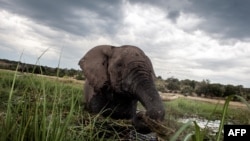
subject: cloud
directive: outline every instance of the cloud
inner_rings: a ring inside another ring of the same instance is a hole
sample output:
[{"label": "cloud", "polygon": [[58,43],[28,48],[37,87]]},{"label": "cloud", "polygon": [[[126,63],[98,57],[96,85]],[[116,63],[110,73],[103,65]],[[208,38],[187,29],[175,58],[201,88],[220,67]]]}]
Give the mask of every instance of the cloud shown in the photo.
[{"label": "cloud", "polygon": [[[79,35],[86,36],[97,31],[102,32],[112,33],[112,27],[115,28],[115,24],[119,22],[119,1],[113,0],[115,1],[95,1],[91,2],[84,0],[85,1],[78,0],[74,1],[60,0],[56,0],[52,1],[48,0],[39,1],[27,0],[14,0],[8,1],[0,2],[2,8],[7,9],[12,12],[16,14],[23,15],[31,19],[38,24],[43,24],[41,25],[48,26],[56,30],[60,30],[68,32],[74,34]],[[107,26],[111,24],[114,26]]]},{"label": "cloud", "polygon": [[[200,24],[195,28],[200,29],[210,34],[210,36],[214,36],[215,38],[219,38],[223,40],[231,39],[244,40],[249,40],[249,36],[250,30],[248,23],[250,23],[250,19],[248,15],[250,12],[249,4],[250,6],[250,1],[246,0],[239,1],[231,0],[219,0],[221,1],[215,0],[204,1],[196,0],[185,0],[181,1],[171,0],[161,0],[153,1],[147,0],[143,1],[137,0],[130,2],[137,3],[144,3],[142,4],[148,3],[149,5],[153,5],[162,9],[167,13],[169,13],[166,18],[170,19],[174,22],[183,15],[181,13],[195,16],[202,20],[202,24]],[[192,24],[188,24],[189,26],[193,26]]]},{"label": "cloud", "polygon": [[[175,23],[171,22],[170,20],[165,18],[168,13],[159,8],[146,5],[135,5],[128,3],[126,11],[128,11],[124,18],[125,27],[121,34],[126,40],[143,47],[144,50],[152,59],[156,72],[164,77],[176,76],[183,79],[189,78],[200,79],[204,79],[204,77],[211,78],[217,77],[217,70],[220,75],[225,75],[228,77],[242,72],[236,70],[245,64],[241,61],[249,59],[249,56],[244,56],[249,50],[244,49],[249,44],[239,41],[234,45],[222,45],[220,41],[210,36],[206,32],[198,30],[193,30],[197,26],[202,23],[203,20],[192,14],[180,14]],[[143,11],[143,9],[147,9],[147,11]],[[238,57],[240,61],[236,60]],[[191,25],[191,27],[185,25]]]},{"label": "cloud", "polygon": [[204,24],[200,25],[200,28],[214,35],[219,35],[214,37],[241,39],[249,39],[249,36],[250,28],[248,28],[248,24],[250,21],[248,14],[250,11],[249,7],[250,1],[245,0],[241,1],[229,0],[221,0],[219,1],[215,0],[202,2],[198,0],[194,0],[187,11],[188,12],[194,13],[197,15],[205,18]]},{"label": "cloud", "polygon": [[33,31],[37,28],[45,30],[42,32],[47,32],[51,31],[47,29],[47,27],[40,26],[26,18],[12,14],[6,11],[0,11],[0,19],[2,24],[1,27],[2,31],[0,35],[0,39],[1,43],[5,43],[5,47],[7,47],[11,50],[16,50],[17,52],[28,51],[32,51],[28,53],[31,55],[37,55],[39,54],[47,48],[48,48],[48,46],[44,46],[48,41],[48,37],[42,36],[39,32]]},{"label": "cloud", "polygon": [[203,21],[204,23],[204,19],[200,18],[193,14],[185,14],[187,13],[180,12],[178,18],[176,18],[176,23],[178,27],[184,30],[189,30],[193,31],[194,30],[198,30],[196,29]]},{"label": "cloud", "polygon": [[[91,48],[97,45],[104,44],[110,44],[118,46],[126,44],[136,45],[142,49],[152,60],[156,75],[160,75],[164,78],[173,76],[182,79],[194,79],[199,81],[203,79],[209,79],[213,82],[240,84],[250,86],[250,78],[248,75],[250,71],[248,61],[250,59],[248,19],[245,15],[248,10],[246,5],[239,4],[238,6],[242,5],[242,9],[238,8],[236,3],[235,8],[232,0],[222,3],[212,0],[207,3],[203,3],[195,0],[178,2],[174,0],[142,1],[137,0],[109,1],[90,1],[74,0],[76,1],[58,0],[52,1],[46,0],[42,1],[22,0],[0,1],[0,55],[6,58],[18,60],[22,51],[24,52],[23,61],[30,63],[34,63],[39,55],[49,48],[40,61],[41,65],[57,66],[61,58],[61,67],[74,68],[80,69],[77,64],[79,59]],[[211,10],[213,4],[216,4],[215,8]]]}]

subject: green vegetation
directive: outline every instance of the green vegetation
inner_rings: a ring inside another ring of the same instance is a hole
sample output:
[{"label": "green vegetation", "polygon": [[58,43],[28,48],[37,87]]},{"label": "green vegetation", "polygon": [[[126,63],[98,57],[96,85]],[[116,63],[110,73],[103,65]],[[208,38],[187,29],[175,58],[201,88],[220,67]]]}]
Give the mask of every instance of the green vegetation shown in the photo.
[{"label": "green vegetation", "polygon": [[[17,67],[17,71],[19,72],[23,72],[37,74],[41,74],[50,76],[63,77],[72,77],[78,80],[83,80],[85,79],[82,73],[82,71],[73,69],[69,69],[65,68],[64,69],[57,67],[58,68],[54,68],[46,66],[40,66],[36,64],[37,65],[23,63],[21,62],[12,61],[4,59],[0,59],[0,69],[4,69],[11,70],[15,71]],[[40,56],[41,58],[43,54],[46,53],[46,49],[41,56]],[[17,66],[17,65],[19,65],[18,69]],[[60,72],[59,74],[56,72]]]},{"label": "green vegetation", "polygon": [[46,79],[42,77],[38,77],[34,75],[25,75],[18,73],[11,72],[1,71],[1,94],[1,101],[0,105],[1,109],[1,121],[0,125],[1,129],[1,140],[62,140],[62,133],[65,132],[76,109],[73,109],[79,102],[81,90],[79,86],[75,85],[74,87],[70,86],[69,84],[59,83],[55,80]]},{"label": "green vegetation", "polygon": [[[156,81],[157,87],[159,91],[164,92],[181,93],[187,96],[187,95],[191,95],[209,97],[209,98],[214,97],[218,98],[218,97],[222,98],[226,98],[228,96],[233,94],[236,95],[240,96],[247,100],[250,100],[250,88],[245,88],[241,85],[236,86],[228,84],[229,85],[224,85],[216,83],[212,83],[211,84],[209,80],[204,80],[200,82],[192,80],[184,79],[186,80],[179,80],[176,78],[171,77],[165,80],[164,80],[160,77],[158,77]],[[238,99],[234,97],[232,100],[240,100]]]},{"label": "green vegetation", "polygon": [[[87,140],[91,141],[96,140],[118,140],[128,135],[131,130],[134,130],[129,121],[123,120],[112,120],[109,118],[104,118],[99,115],[91,115],[83,110],[82,95],[82,82],[74,81],[57,77],[45,77],[40,75],[24,73],[14,71],[0,70],[0,140],[13,141],[40,141],[49,140],[47,141]],[[222,137],[216,136],[216,137],[208,135],[207,129],[202,129],[194,122],[189,122],[185,124],[178,123],[177,119],[185,117],[195,117],[204,118],[212,120],[217,119],[237,124],[250,124],[250,113],[249,109],[241,108],[243,109],[228,108],[228,105],[224,106],[181,98],[165,103],[166,107],[166,123],[163,124],[170,129],[177,132],[166,137],[166,139],[176,140],[177,139],[191,138],[194,140],[201,140],[205,138],[217,139]],[[233,97],[227,101],[229,102]]]},{"label": "green vegetation", "polygon": [[[26,74],[10,71],[0,70],[0,141],[43,141],[47,140],[50,141],[95,140],[103,140],[107,136],[111,139],[118,138],[119,132],[123,127],[119,127],[119,130],[115,128],[118,124],[118,122],[114,122],[107,118],[106,119],[102,118],[98,115],[91,115],[83,110],[82,99],[82,83],[61,80],[56,78],[55,79],[39,76],[32,74]],[[129,123],[127,125],[123,120],[124,130],[131,127]]]},{"label": "green vegetation", "polygon": [[[181,98],[169,102],[165,102],[167,112],[165,113],[168,113],[166,118],[172,119],[176,119],[181,117],[185,118],[192,117],[197,117],[212,120],[218,120],[222,118],[223,105],[210,103]],[[238,108],[230,107],[227,112],[226,121],[236,124],[250,124],[250,110],[245,108]]]},{"label": "green vegetation", "polygon": [[[218,141],[223,140],[222,130],[224,124],[250,124],[250,110],[249,105],[243,98],[236,95],[230,95],[226,100],[225,104],[223,105],[209,103],[198,101],[181,98],[169,102],[165,102],[167,113],[166,119],[168,122],[175,121],[175,119],[193,117],[201,119],[208,119],[208,121],[220,120],[220,126],[216,135],[211,135],[208,127],[204,128],[199,127],[196,121],[190,121],[182,125],[175,124],[175,129],[178,129],[174,135],[169,139],[172,141],[179,139],[197,141],[210,140],[214,140]],[[249,108],[241,108],[229,107],[229,102],[235,97],[241,99]]]},{"label": "green vegetation", "polygon": [[[241,85],[236,86],[228,84],[229,85],[224,85],[216,83],[212,83],[207,79],[205,79],[200,82],[193,80],[186,79],[184,80],[180,80],[176,78],[172,77],[165,80],[163,80],[161,76],[158,76],[156,80],[156,85],[158,90],[162,92],[168,92],[181,93],[185,95],[195,95],[209,97],[220,97],[224,98],[230,95],[235,94],[240,96],[247,100],[250,100],[250,88],[245,88]],[[22,72],[24,72],[36,74],[41,74],[50,76],[63,77],[68,77],[73,78],[79,80],[84,80],[85,78],[81,71],[82,70],[69,69],[65,68],[63,69],[58,67],[54,68],[46,66],[41,66],[19,62],[7,60],[5,59],[0,59],[0,69],[2,69],[15,70],[18,63],[19,65],[17,71]],[[231,100],[239,100],[235,98],[234,98]],[[47,52],[45,51],[41,56],[45,53]],[[59,74],[56,72],[60,72]]]}]

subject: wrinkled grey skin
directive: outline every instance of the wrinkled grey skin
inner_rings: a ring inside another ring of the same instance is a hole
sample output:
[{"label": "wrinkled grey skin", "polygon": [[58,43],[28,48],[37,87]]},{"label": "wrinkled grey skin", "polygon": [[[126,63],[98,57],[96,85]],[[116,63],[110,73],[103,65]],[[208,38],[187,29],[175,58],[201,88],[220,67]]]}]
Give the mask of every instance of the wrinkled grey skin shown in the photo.
[{"label": "wrinkled grey skin", "polygon": [[136,47],[127,45],[119,47],[110,46],[106,45],[102,45],[93,48],[89,51],[86,54],[79,62],[79,64],[86,78],[85,86],[84,90],[85,96],[86,109],[90,112],[95,113],[101,112],[103,116],[110,116],[115,119],[133,119],[133,124],[137,130],[142,133],[149,133],[150,131],[140,119],[136,113],[137,101],[141,102],[146,110],[146,115],[151,118],[158,121],[162,121],[164,119],[165,111],[160,97],[155,87],[154,80],[155,76],[151,62],[147,56],[145,55],[143,51]]}]

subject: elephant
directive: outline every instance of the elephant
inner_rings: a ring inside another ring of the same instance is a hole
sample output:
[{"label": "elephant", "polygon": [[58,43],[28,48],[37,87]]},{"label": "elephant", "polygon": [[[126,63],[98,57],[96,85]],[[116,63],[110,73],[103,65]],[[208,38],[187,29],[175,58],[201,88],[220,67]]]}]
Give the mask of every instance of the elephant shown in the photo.
[{"label": "elephant", "polygon": [[155,75],[151,61],[142,50],[135,46],[129,45],[125,45],[118,47],[107,45],[99,45],[89,50],[84,57],[80,59],[79,64],[86,79],[84,85],[85,103],[85,107],[89,113],[101,113],[105,117],[109,116],[114,119],[131,119],[133,125],[138,132],[145,134],[152,132],[141,119],[137,111],[137,102],[139,101],[145,109],[145,115],[149,118],[160,122],[164,121],[165,111],[162,101],[154,83]]}]

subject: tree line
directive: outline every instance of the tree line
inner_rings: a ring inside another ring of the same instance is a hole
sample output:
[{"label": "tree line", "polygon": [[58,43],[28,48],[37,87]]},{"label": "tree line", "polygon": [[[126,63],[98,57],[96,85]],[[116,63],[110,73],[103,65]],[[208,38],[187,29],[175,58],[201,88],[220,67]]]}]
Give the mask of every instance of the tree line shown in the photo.
[{"label": "tree line", "polygon": [[[164,92],[182,93],[184,95],[194,95],[206,97],[212,97],[223,98],[233,94],[235,94],[239,95],[243,97],[247,100],[250,100],[250,88],[245,88],[241,85],[239,85],[235,86],[230,84],[226,85],[221,84],[217,83],[212,83],[207,79],[205,79],[201,81],[189,80],[190,79],[180,80],[178,79],[173,77],[165,79],[165,80],[160,77],[162,76],[158,76],[156,80],[156,86],[159,91]],[[39,74],[51,76],[66,77],[72,77],[78,80],[84,80],[85,78],[81,70],[70,69],[64,68],[65,69],[59,68],[54,68],[46,66],[42,66],[30,64],[14,61],[4,59],[0,59],[0,69],[16,70],[17,64],[19,64],[18,71],[21,72]]]},{"label": "tree line", "polygon": [[[30,73],[46,75],[50,76],[67,77],[73,77],[78,80],[84,80],[84,77],[81,70],[76,70],[72,68],[71,69],[65,68],[55,68],[46,66],[42,66],[38,65],[30,64],[14,61],[9,60],[5,59],[0,59],[0,69],[16,70],[16,67],[17,71],[25,73]],[[17,67],[18,63],[19,65],[18,69]]]},{"label": "tree line", "polygon": [[[200,81],[190,80],[189,79],[181,80],[173,77],[165,79],[164,81],[161,77],[157,77],[156,84],[157,87],[159,91],[164,92],[182,93],[182,94],[186,96],[190,95],[194,95],[206,97],[215,98],[224,98],[228,96],[233,94],[241,96],[247,100],[250,100],[250,88],[245,88],[241,85],[237,85],[237,86],[229,84],[225,85],[217,83],[212,83],[207,79],[205,79],[199,82]],[[236,100],[238,99],[233,99]]]}]

